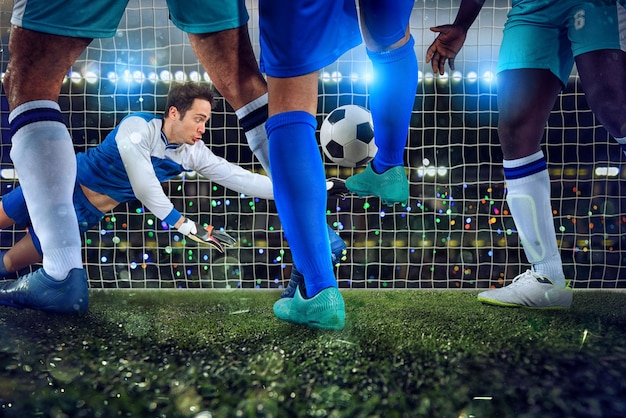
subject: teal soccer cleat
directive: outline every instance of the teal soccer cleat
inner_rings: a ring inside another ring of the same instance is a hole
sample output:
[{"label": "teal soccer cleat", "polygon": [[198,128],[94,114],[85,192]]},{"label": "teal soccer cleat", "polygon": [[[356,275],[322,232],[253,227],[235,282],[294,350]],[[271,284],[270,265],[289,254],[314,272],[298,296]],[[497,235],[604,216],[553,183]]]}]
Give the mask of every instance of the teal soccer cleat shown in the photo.
[{"label": "teal soccer cleat", "polygon": [[88,285],[85,269],[72,269],[66,278],[60,281],[55,280],[51,277],[42,268],[13,281],[0,282],[0,305],[39,310],[47,312],[73,314],[84,314],[88,309]]},{"label": "teal soccer cleat", "polygon": [[308,299],[304,299],[301,294],[301,290],[297,289],[292,298],[282,298],[275,302],[273,309],[276,316],[280,319],[287,322],[304,325],[314,328],[329,330],[340,330],[344,328],[345,324],[345,304],[342,296],[337,287],[327,287],[313,297]]},{"label": "teal soccer cleat", "polygon": [[388,206],[393,206],[395,203],[406,204],[409,196],[409,188],[408,181],[405,170],[403,166],[396,166],[391,168],[380,174],[373,171],[370,162],[364,171],[347,178],[346,182],[346,186],[349,191],[360,196],[372,196],[379,197],[382,203]]}]

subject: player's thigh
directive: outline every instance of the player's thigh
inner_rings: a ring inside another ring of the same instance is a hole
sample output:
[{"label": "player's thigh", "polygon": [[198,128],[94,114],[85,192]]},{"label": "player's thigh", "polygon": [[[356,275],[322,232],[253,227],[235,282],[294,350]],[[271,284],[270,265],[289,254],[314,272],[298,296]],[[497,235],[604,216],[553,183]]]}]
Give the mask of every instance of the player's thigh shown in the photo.
[{"label": "player's thigh", "polygon": [[405,0],[389,2],[388,0],[358,0],[360,17],[361,30],[368,49],[373,50],[385,49],[388,47],[397,43],[406,37],[410,17],[414,4],[414,0]]},{"label": "player's thigh", "polygon": [[3,203],[0,199],[0,229],[3,229],[9,227],[15,223],[6,213],[3,206]]},{"label": "player's thigh", "polygon": [[167,0],[168,7],[170,14],[170,19],[175,26],[187,33],[198,34],[213,33],[242,26],[248,22],[249,17],[246,6],[245,0]]},{"label": "player's thigh", "polygon": [[23,103],[35,100],[46,100],[57,101],[62,82],[68,70],[89,43],[89,39],[58,36],[16,27],[11,32],[9,43],[10,57],[4,79],[4,83],[10,110],[12,110]]},{"label": "player's thigh", "polygon": [[278,77],[289,77],[302,76],[318,70],[334,62],[345,52],[361,43],[361,39],[356,8],[354,0],[259,0],[259,19],[261,54],[261,70],[269,76]]}]

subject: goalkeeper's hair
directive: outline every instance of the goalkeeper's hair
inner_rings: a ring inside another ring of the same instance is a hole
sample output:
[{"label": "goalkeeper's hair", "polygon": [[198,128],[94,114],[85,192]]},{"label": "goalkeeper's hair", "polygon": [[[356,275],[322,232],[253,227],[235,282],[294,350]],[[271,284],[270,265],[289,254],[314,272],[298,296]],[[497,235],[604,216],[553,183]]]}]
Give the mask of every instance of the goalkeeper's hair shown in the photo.
[{"label": "goalkeeper's hair", "polygon": [[164,113],[164,117],[168,117],[169,110],[173,105],[180,113],[182,119],[185,115],[186,111],[190,109],[195,99],[200,99],[207,100],[213,109],[215,94],[210,86],[191,82],[187,82],[183,84],[174,84],[171,88],[168,94]]}]

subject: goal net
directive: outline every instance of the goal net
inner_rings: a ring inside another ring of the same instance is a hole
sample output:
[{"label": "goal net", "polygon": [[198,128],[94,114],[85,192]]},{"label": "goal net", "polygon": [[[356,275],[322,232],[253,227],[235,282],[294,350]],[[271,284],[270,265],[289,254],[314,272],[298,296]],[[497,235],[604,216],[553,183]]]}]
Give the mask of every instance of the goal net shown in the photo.
[{"label": "goal net", "polygon": [[[337,269],[340,288],[482,288],[502,285],[529,267],[506,203],[501,153],[497,136],[496,82],[495,67],[509,2],[488,0],[456,61],[456,71],[436,77],[424,62],[425,52],[435,36],[428,27],[453,22],[460,1],[416,1],[410,23],[421,70],[404,161],[410,178],[410,200],[406,206],[385,207],[375,198],[328,198],[327,221],[348,245],[348,258]],[[83,256],[92,288],[277,288],[285,286],[291,270],[291,255],[273,202],[237,194],[191,173],[163,184],[177,209],[193,219],[224,228],[238,239],[238,244],[222,254],[186,241],[137,202],[121,205],[103,219],[98,227],[84,234]],[[567,278],[575,279],[575,288],[624,288],[626,273],[626,193],[619,183],[625,177],[621,150],[589,110],[575,70],[548,121],[543,147],[549,162],[555,228]],[[190,48],[186,35],[171,24],[164,0],[131,0],[115,37],[94,41],[71,69],[63,85],[60,104],[77,152],[98,145],[123,117],[133,111],[162,112],[170,84],[184,81],[211,82]],[[318,122],[339,105],[356,104],[367,107],[371,67],[362,45],[320,72]],[[252,171],[263,172],[259,163],[253,158],[233,110],[219,96],[204,140],[215,153]],[[6,193],[18,184],[9,156],[7,103],[3,94],[1,117],[1,194]],[[6,71],[12,2],[0,3],[0,71]],[[251,37],[258,55],[258,3],[249,1]],[[1,247],[6,250],[24,235],[24,230],[8,229],[0,232]],[[327,176],[344,179],[356,172],[325,159]]]}]

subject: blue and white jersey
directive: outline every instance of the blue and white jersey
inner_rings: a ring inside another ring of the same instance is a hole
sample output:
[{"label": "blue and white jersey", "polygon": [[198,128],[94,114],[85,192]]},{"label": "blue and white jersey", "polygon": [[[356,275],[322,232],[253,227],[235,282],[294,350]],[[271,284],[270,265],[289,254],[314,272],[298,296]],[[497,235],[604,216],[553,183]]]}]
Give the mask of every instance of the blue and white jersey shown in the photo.
[{"label": "blue and white jersey", "polygon": [[168,180],[186,171],[194,171],[210,180],[236,192],[267,199],[273,199],[272,183],[269,177],[251,172],[216,155],[201,141],[193,145],[169,143],[167,138],[161,130],[163,122],[162,116],[146,113],[134,113],[124,118],[100,145],[77,155],[77,182],[96,192],[106,195],[121,203],[136,199],[159,218],[172,226],[181,216],[163,190],[161,182]]}]

